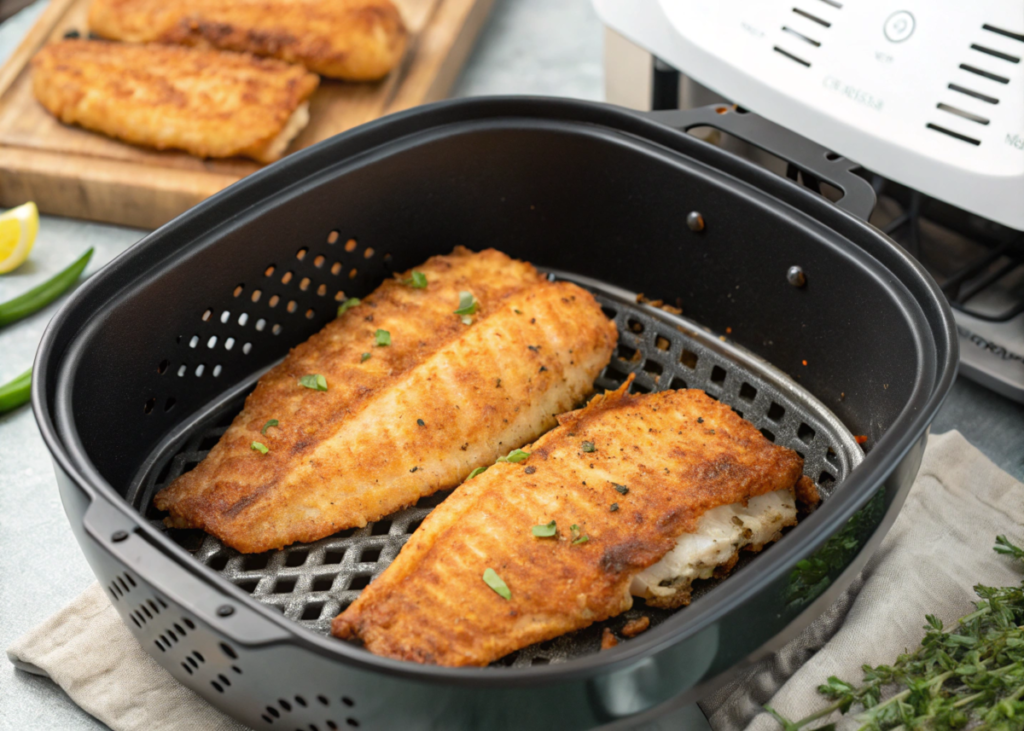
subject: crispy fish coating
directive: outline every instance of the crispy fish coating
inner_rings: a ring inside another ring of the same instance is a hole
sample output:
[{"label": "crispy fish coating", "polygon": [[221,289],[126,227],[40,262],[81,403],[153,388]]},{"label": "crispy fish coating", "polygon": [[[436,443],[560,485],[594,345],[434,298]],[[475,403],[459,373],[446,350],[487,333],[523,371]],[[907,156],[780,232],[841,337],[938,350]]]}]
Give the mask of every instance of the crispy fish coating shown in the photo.
[{"label": "crispy fish coating", "polygon": [[[701,516],[709,510],[795,485],[802,473],[802,460],[795,452],[768,442],[754,426],[699,390],[669,391],[646,395],[627,395],[628,382],[618,391],[597,397],[584,409],[558,417],[561,425],[524,449],[532,453],[525,462],[497,464],[461,486],[427,517],[393,562],[333,623],[332,632],[340,638],[360,638],[371,652],[388,657],[447,666],[486,665],[511,652],[619,614],[631,607],[630,582],[636,574],[661,559],[683,533],[694,531]],[[481,579],[486,569],[494,569],[512,593],[507,601]],[[535,538],[531,527],[556,522],[556,537]]]},{"label": "crispy fish coating", "polygon": [[[292,352],[282,363],[264,375],[227,432],[202,463],[156,496],[157,508],[170,511],[174,525],[203,528],[242,552],[258,552],[300,541],[310,541],[378,519],[436,491],[456,486],[476,467],[489,464],[556,425],[555,415],[579,403],[592,389],[593,380],[609,359],[618,334],[590,293],[568,282],[551,283],[530,265],[491,249],[475,254],[459,246],[452,255],[434,257],[414,270],[427,276],[425,289],[402,284],[409,272],[390,280]],[[462,291],[471,291],[480,307],[469,326],[456,313]],[[298,379],[315,373],[326,377],[326,392],[303,387]],[[376,345],[379,329],[390,334],[390,345]],[[254,440],[270,449],[265,455],[252,450]],[[280,423],[260,432],[271,418]]]},{"label": "crispy fish coating", "polygon": [[252,53],[303,65],[311,71],[333,78],[360,81],[381,79],[400,61],[406,45],[407,32],[399,12],[390,0],[94,0],[89,11],[89,30],[105,38],[133,42],[159,42],[201,46]]},{"label": "crispy fish coating", "polygon": [[136,144],[163,149],[180,149],[201,157],[247,156],[265,163],[280,157],[290,140],[308,121],[305,102],[317,87],[318,78],[301,67],[242,54],[159,45],[136,45],[83,40],[65,40],[44,46],[31,62],[34,94],[47,110],[66,124],[73,124]]}]

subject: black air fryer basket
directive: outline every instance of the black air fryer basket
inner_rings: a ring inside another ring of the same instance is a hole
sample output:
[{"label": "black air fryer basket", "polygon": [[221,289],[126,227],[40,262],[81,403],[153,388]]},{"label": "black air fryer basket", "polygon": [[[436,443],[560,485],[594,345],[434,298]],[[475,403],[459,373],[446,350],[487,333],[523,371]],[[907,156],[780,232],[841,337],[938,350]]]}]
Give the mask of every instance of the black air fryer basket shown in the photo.
[{"label": "black air fryer basket", "polygon": [[[242,722],[258,729],[624,728],[695,700],[740,667],[779,646],[812,621],[853,579],[892,523],[918,470],[929,425],[954,379],[957,355],[951,312],[935,285],[912,258],[866,222],[874,195],[848,162],[755,116],[722,108],[643,115],[597,104],[509,97],[448,102],[388,117],[295,154],[220,193],[147,237],[83,285],[50,324],[38,353],[33,390],[34,411],[54,460],[64,505],[83,551],[131,632],[175,678]],[[612,388],[633,372],[637,391],[699,386],[752,421],[769,439],[798,450],[825,500],[819,509],[762,554],[741,564],[727,581],[698,587],[693,605],[674,612],[647,609],[641,601],[623,617],[516,653],[487,668],[441,668],[385,659],[326,635],[330,620],[389,563],[441,494],[369,526],[277,552],[244,557],[198,531],[167,531],[149,502],[155,491],[198,462],[222,433],[259,376],[333,317],[340,298],[368,295],[384,278],[458,246],[496,248],[591,289],[620,330],[620,345],[597,385]],[[725,129],[793,163],[805,185],[777,177],[683,132],[701,124]],[[598,651],[601,630],[642,614],[652,618],[652,629],[608,651]],[[836,204],[807,188],[822,181],[845,194]],[[682,317],[648,303],[655,298],[683,308]],[[852,435],[867,435],[866,455]]]}]

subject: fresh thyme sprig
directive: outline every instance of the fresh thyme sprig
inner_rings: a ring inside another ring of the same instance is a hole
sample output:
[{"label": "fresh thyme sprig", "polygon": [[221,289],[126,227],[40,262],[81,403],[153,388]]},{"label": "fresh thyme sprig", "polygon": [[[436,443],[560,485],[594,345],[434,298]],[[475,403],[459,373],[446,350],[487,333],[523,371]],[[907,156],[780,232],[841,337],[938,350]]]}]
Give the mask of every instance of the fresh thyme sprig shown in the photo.
[{"label": "fresh thyme sprig", "polygon": [[[915,653],[900,655],[893,665],[863,666],[864,677],[859,687],[832,676],[817,691],[834,702],[815,713],[797,721],[790,721],[769,706],[764,706],[780,723],[785,731],[797,731],[837,711],[846,715],[855,704],[860,708],[854,717],[862,731],[908,731],[912,729],[957,729],[966,727],[973,731],[1024,731],[1024,584],[1002,587],[974,586],[979,599],[974,611],[959,620],[954,631],[945,632],[942,621],[932,615],[926,615],[925,636]],[[997,536],[994,551],[1024,563],[1024,550],[1010,542],[1005,536]],[[896,691],[883,700],[883,690]],[[820,729],[834,729],[834,723]]]}]

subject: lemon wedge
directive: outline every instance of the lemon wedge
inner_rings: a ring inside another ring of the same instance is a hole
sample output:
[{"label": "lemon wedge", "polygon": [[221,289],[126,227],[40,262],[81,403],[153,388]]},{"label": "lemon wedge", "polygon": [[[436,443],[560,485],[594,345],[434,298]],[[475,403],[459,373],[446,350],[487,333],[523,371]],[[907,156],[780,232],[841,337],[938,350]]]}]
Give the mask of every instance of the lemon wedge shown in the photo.
[{"label": "lemon wedge", "polygon": [[0,274],[4,274],[12,271],[21,265],[29,256],[37,235],[39,223],[38,209],[33,202],[29,202],[0,214]]}]

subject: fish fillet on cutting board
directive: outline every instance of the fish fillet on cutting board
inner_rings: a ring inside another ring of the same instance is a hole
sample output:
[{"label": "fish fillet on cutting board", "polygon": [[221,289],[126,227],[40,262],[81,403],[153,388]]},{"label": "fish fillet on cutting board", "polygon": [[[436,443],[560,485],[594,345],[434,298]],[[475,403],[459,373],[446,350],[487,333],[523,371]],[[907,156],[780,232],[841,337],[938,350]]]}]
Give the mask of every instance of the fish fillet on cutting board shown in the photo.
[{"label": "fish fillet on cutting board", "polygon": [[[371,652],[394,658],[448,666],[486,665],[513,651],[614,616],[631,607],[631,581],[674,549],[680,536],[697,530],[702,516],[715,509],[781,490],[791,491],[801,478],[803,461],[794,451],[770,443],[753,425],[699,390],[666,391],[647,395],[628,395],[628,382],[620,390],[595,398],[586,408],[559,417],[559,426],[524,449],[532,454],[522,463],[499,463],[462,485],[427,517],[394,560],[333,623],[332,632],[343,639],[359,638]],[[481,577],[489,567],[506,583],[512,598],[501,597]],[[531,527],[556,522],[557,537],[535,538]],[[574,544],[572,525],[588,541]]]},{"label": "fish fillet on cutting board", "polygon": [[252,53],[302,65],[311,71],[329,77],[355,81],[377,80],[386,75],[401,60],[407,41],[407,31],[398,10],[390,0],[93,0],[88,19],[90,31],[109,39],[133,42],[173,43]]},{"label": "fish fillet on cutting board", "polygon": [[280,157],[289,142],[308,122],[307,100],[319,84],[318,78],[301,67],[244,54],[157,45],[138,45],[86,40],[65,40],[44,46],[32,61],[33,92],[42,105],[63,123],[76,125],[136,144],[163,149],[180,149],[201,157],[245,156],[268,163]]},{"label": "fish fillet on cutting board", "polygon": [[[429,286],[420,290],[402,283],[409,271],[387,282],[310,339],[294,348],[285,360],[262,377],[241,412],[204,461],[155,496],[157,508],[170,511],[174,526],[203,528],[242,552],[258,552],[300,541],[312,541],[378,519],[436,491],[456,486],[476,467],[489,464],[556,425],[556,416],[579,403],[593,388],[593,381],[609,359],[618,334],[591,294],[568,282],[551,283],[530,265],[491,249],[476,254],[460,247],[451,255],[434,257],[413,270],[425,274]],[[455,313],[463,291],[472,292],[481,307],[469,326]],[[301,386],[301,376],[323,374],[329,390],[319,391]],[[391,345],[375,346],[377,329],[389,332]],[[255,440],[270,449],[265,455],[251,449]],[[260,433],[272,418],[280,423]]]}]

